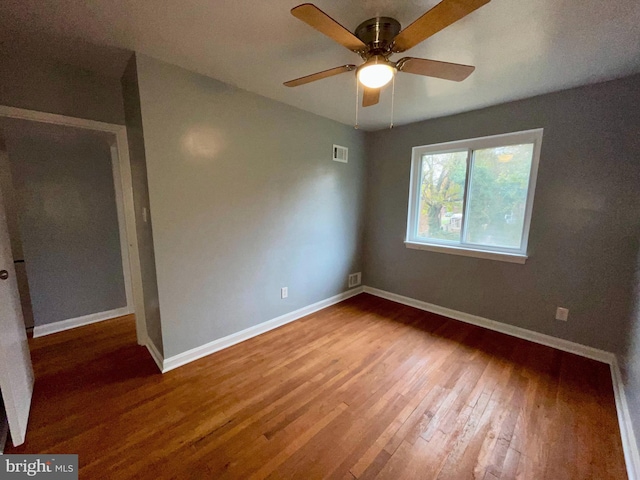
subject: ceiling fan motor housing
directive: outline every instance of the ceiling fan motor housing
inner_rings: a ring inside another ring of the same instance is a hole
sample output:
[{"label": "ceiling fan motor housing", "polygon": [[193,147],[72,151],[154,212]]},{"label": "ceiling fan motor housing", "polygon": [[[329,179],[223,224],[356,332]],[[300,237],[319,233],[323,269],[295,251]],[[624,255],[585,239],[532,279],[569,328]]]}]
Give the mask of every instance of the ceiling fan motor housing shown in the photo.
[{"label": "ceiling fan motor housing", "polygon": [[376,17],[363,22],[355,29],[355,36],[368,46],[368,51],[362,57],[366,59],[374,55],[383,55],[386,57],[391,54],[391,45],[395,37],[401,30],[401,24],[396,20],[389,17]]}]

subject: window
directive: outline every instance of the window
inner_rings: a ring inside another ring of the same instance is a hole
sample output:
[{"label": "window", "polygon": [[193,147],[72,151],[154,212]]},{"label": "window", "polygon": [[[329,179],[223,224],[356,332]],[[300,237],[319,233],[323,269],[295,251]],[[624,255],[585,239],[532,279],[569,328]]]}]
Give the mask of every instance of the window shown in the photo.
[{"label": "window", "polygon": [[542,129],[418,147],[413,148],[406,247],[522,263],[526,261],[528,236],[542,135]]}]

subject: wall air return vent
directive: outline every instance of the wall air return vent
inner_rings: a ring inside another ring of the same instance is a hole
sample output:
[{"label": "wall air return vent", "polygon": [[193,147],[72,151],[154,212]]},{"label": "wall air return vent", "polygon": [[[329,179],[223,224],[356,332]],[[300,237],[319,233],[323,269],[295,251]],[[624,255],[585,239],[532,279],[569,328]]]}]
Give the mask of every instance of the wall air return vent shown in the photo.
[{"label": "wall air return vent", "polygon": [[333,160],[339,162],[343,163],[347,163],[348,161],[348,149],[349,148],[333,144]]}]

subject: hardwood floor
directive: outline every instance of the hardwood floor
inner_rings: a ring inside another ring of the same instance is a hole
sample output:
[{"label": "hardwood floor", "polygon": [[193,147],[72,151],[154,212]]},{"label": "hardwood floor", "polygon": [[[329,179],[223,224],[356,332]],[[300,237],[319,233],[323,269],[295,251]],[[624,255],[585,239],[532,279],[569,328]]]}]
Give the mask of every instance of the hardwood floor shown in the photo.
[{"label": "hardwood floor", "polygon": [[546,479],[624,479],[626,474],[609,370],[606,365],[363,294],[161,376],[145,348],[136,345],[134,318],[125,317],[30,341],[37,378],[27,443],[6,453],[79,453],[80,478],[281,479]]}]

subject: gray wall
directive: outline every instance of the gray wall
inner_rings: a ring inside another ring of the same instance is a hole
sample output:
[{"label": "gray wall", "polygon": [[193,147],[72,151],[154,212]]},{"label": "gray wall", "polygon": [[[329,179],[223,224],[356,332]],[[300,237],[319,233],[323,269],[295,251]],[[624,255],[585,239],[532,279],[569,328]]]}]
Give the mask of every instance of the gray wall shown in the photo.
[{"label": "gray wall", "polygon": [[10,240],[13,258],[18,260],[23,258],[22,244],[20,235],[15,192],[9,159],[6,149],[2,128],[0,126],[0,191],[3,195],[5,212]]},{"label": "gray wall", "polygon": [[24,322],[27,328],[32,328],[34,325],[33,313],[24,259],[18,215],[18,210],[10,163],[1,128],[0,131],[0,194],[2,194],[13,259],[20,298]]},{"label": "gray wall", "polygon": [[150,216],[145,219],[143,213],[143,208],[148,210],[149,202],[146,160],[138,84],[136,58],[134,54],[128,63],[122,78],[122,85],[129,147],[136,226],[144,300],[145,320],[148,338],[153,342],[159,353],[163,354],[163,344],[158,295],[152,227]]},{"label": "gray wall", "polygon": [[117,214],[109,143],[103,135],[69,127],[4,119],[2,125],[16,193],[22,243],[36,326],[85,315],[107,311],[126,306],[126,302]]},{"label": "gray wall", "polygon": [[36,63],[27,58],[16,58],[0,55],[0,104],[9,106],[118,124],[124,124],[124,113],[121,88],[119,79],[88,72],[79,68],[54,62],[44,63],[40,61]]},{"label": "gray wall", "polygon": [[[365,284],[399,294],[609,351],[620,352],[630,327],[631,300],[640,224],[640,199],[637,192],[640,184],[640,154],[639,133],[640,76],[565,91],[384,131],[367,134],[369,168],[365,252]],[[544,133],[530,234],[528,262],[522,265],[409,249],[403,243],[406,227],[411,151],[414,146],[538,128],[544,127]],[[557,305],[570,308],[568,323],[554,320]]]},{"label": "gray wall", "polygon": [[[177,354],[347,290],[347,273],[361,271],[361,258],[364,193],[364,135],[350,127],[235,88],[212,79],[144,56],[138,56],[138,74],[143,123],[165,358]],[[333,143],[350,147],[348,165],[331,161]],[[280,300],[280,288],[288,285],[290,298]]]},{"label": "gray wall", "polygon": [[640,251],[638,252],[636,266],[635,303],[632,318],[632,323],[628,337],[628,342],[626,350],[622,356],[621,368],[622,372],[623,380],[625,384],[625,391],[634,428],[637,443],[640,447]]}]

